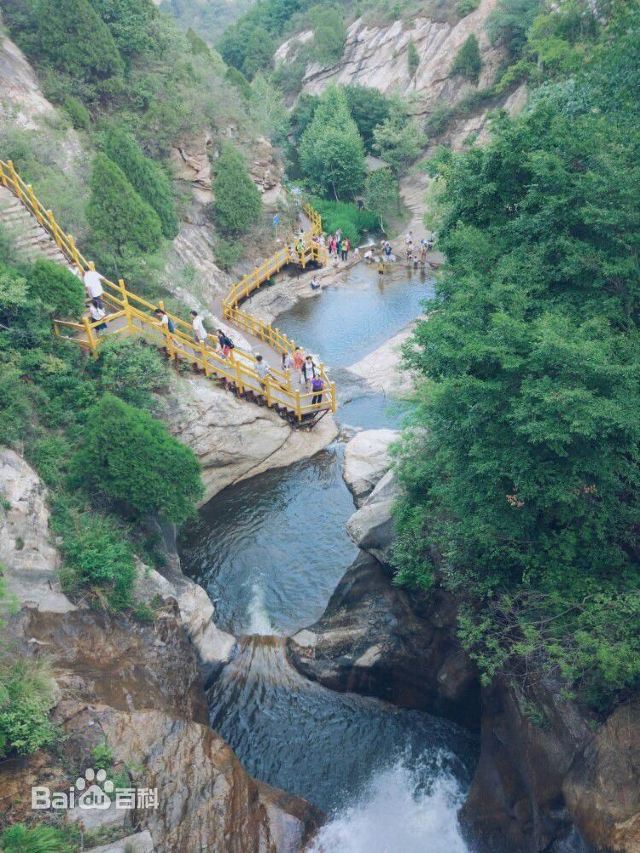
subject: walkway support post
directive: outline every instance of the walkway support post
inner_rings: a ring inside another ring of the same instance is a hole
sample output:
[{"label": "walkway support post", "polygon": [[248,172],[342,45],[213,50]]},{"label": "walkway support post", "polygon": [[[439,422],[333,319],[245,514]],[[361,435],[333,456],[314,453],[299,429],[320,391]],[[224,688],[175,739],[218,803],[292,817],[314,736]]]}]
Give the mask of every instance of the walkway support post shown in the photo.
[{"label": "walkway support post", "polygon": [[97,347],[98,349],[97,338],[95,332],[91,326],[88,318],[85,315],[83,318],[83,324],[87,338],[88,343],[93,357],[96,358],[97,356]]}]

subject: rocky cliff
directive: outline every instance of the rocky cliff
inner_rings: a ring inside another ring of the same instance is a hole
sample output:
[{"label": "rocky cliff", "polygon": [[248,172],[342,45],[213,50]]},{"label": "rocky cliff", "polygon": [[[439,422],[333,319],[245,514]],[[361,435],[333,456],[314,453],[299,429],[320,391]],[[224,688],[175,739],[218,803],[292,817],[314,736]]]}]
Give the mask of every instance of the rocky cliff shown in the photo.
[{"label": "rocky cliff", "polygon": [[[439,105],[450,107],[475,91],[492,85],[504,56],[502,50],[490,44],[485,29],[486,22],[498,0],[481,0],[477,9],[464,17],[439,19],[419,15],[409,20],[397,20],[387,24],[371,24],[365,16],[359,17],[349,26],[342,57],[332,65],[307,64],[302,83],[302,92],[319,95],[329,84],[356,84],[377,89],[388,94],[396,93],[410,99],[412,112],[420,117],[429,115]],[[478,38],[483,67],[476,85],[451,71],[457,52],[471,33]],[[448,140],[459,148],[470,133],[482,134],[486,123],[486,109],[480,109],[474,114],[458,121],[449,133]],[[276,63],[292,63],[302,46],[312,37],[312,31],[306,31],[284,42],[275,54]],[[500,105],[512,112],[521,108],[526,98],[526,90],[522,87],[503,98]],[[420,61],[415,71],[410,68],[408,53],[410,44],[414,44]]]},{"label": "rocky cliff", "polygon": [[[482,853],[580,853],[599,851],[638,853],[640,849],[640,702],[633,697],[603,720],[567,697],[560,682],[531,672],[526,681],[503,676],[481,691],[475,669],[456,639],[456,599],[437,587],[425,594],[408,593],[394,586],[387,560],[393,536],[391,511],[394,489],[392,472],[385,474],[349,522],[349,530],[362,552],[337,587],[321,620],[288,640],[288,658],[303,674],[334,689],[354,691],[447,716],[480,732],[480,759],[460,820],[473,849]],[[351,466],[348,479],[358,489],[367,476],[379,477],[379,454],[367,472]]]},{"label": "rocky cliff", "polygon": [[300,850],[320,817],[306,802],[257,782],[248,775],[227,744],[208,725],[201,662],[206,653],[224,650],[225,638],[209,633],[203,596],[209,606],[209,623],[213,609],[204,591],[180,575],[178,566],[169,566],[166,578],[140,567],[140,584],[146,597],[155,596],[156,617],[152,624],[72,605],[60,589],[57,580],[58,553],[49,539],[45,489],[31,468],[12,450],[0,452],[0,564],[19,611],[9,619],[4,638],[13,654],[46,662],[57,684],[53,718],[64,738],[64,750],[41,751],[27,758],[11,757],[0,765],[0,800],[3,804],[3,821],[32,820],[31,786],[47,784],[53,790],[67,790],[84,768],[93,766],[93,749],[106,743],[112,756],[112,771],[129,784],[159,789],[157,809],[69,811],[66,819],[82,822],[87,831],[122,840],[104,848],[110,851],[125,849],[161,853],[189,853],[197,849],[269,853]]}]

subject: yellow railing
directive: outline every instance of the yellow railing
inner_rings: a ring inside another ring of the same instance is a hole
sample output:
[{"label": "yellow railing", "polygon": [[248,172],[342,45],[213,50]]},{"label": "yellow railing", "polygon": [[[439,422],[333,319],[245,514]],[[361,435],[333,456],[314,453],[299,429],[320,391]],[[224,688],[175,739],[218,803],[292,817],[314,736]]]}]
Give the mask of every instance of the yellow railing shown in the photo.
[{"label": "yellow railing", "polygon": [[[122,279],[115,283],[103,278],[104,300],[113,310],[102,320],[91,322],[86,316],[81,323],[65,320],[54,320],[54,332],[57,336],[81,345],[95,355],[103,337],[99,328],[104,324],[108,325],[105,334],[141,334],[151,342],[163,345],[170,358],[187,360],[207,375],[219,379],[242,395],[266,401],[267,406],[275,408],[293,422],[301,422],[319,412],[336,411],[336,389],[321,365],[320,370],[324,383],[323,392],[303,391],[295,387],[291,374],[272,367],[269,375],[262,380],[256,371],[256,357],[251,353],[236,347],[227,358],[217,348],[217,338],[209,334],[206,344],[194,342],[190,323],[167,311],[176,329],[171,333],[161,325],[155,314],[156,308],[165,306],[151,303],[127,289]],[[271,275],[294,259],[288,247],[282,250],[233,287],[224,302],[225,316],[265,341],[277,352],[293,351],[294,345],[285,335],[237,308],[238,304]],[[74,265],[79,273],[96,267],[78,251],[73,237],[60,228],[52,212],[44,207],[37,198],[30,184],[25,183],[15,169],[13,163],[0,160],[0,184],[10,189],[49,234],[65,257]],[[295,254],[296,262],[304,266],[312,260],[322,262],[321,247],[312,240],[321,226],[318,214],[306,210],[312,222],[312,233],[304,235],[304,251]],[[320,394],[320,403],[311,401]],[[251,291],[245,288],[250,281]],[[263,279],[266,269],[271,271]]]}]

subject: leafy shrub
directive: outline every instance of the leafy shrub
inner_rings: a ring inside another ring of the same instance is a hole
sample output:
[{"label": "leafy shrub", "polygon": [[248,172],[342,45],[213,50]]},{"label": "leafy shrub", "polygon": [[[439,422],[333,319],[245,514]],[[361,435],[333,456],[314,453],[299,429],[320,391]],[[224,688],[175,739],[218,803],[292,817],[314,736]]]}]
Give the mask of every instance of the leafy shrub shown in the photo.
[{"label": "leafy shrub", "polygon": [[167,368],[161,357],[155,349],[147,345],[140,338],[112,338],[104,341],[100,351],[98,364],[102,386],[104,390],[135,406],[148,409],[153,405],[152,392],[166,389],[168,378]]},{"label": "leafy shrub", "polygon": [[93,237],[97,242],[107,246],[112,245],[121,256],[128,248],[134,251],[153,251],[159,247],[162,237],[162,226],[159,218],[151,206],[140,197],[119,167],[104,154],[98,154],[95,159],[91,181],[91,196],[87,209],[87,218],[91,227]]},{"label": "leafy shrub", "polygon": [[28,276],[28,284],[30,296],[39,300],[47,313],[51,316],[78,319],[84,311],[85,292],[82,282],[66,268],[49,260],[42,259],[35,262]]},{"label": "leafy shrub", "polygon": [[378,217],[372,211],[359,209],[355,204],[313,198],[312,203],[316,210],[321,214],[323,223],[323,230],[328,233],[334,233],[339,227],[350,240],[353,245],[359,243],[364,232],[375,232],[378,227]]},{"label": "leafy shrub", "polygon": [[14,367],[3,367],[0,371],[0,444],[13,445],[25,436],[30,419],[31,409],[29,390],[19,370]]},{"label": "leafy shrub", "polygon": [[175,440],[160,421],[107,393],[88,413],[81,447],[72,462],[72,482],[114,501],[127,511],[142,515],[159,512],[175,523],[181,523],[194,512],[196,501],[201,497],[202,489],[198,462],[192,451]]},{"label": "leafy shrub", "polygon": [[252,91],[250,83],[242,72],[232,66],[229,66],[225,74],[225,78],[237,88],[240,93],[246,100],[250,100],[252,95]]},{"label": "leafy shrub", "polygon": [[40,477],[48,486],[56,488],[62,485],[66,474],[66,466],[70,457],[72,447],[68,439],[60,435],[49,435],[32,442],[29,447],[28,456],[30,463],[34,466]]},{"label": "leafy shrub", "polygon": [[313,31],[314,37],[309,49],[309,54],[312,59],[321,63],[333,63],[342,56],[346,35],[346,28],[343,21],[343,11],[336,6],[324,5],[310,7],[308,14],[309,26]]},{"label": "leafy shrub", "polygon": [[458,74],[474,82],[477,82],[482,65],[481,57],[477,37],[472,33],[467,38],[457,53],[451,70],[453,74]]},{"label": "leafy shrub", "polygon": [[160,220],[163,235],[168,238],[176,237],[179,230],[170,178],[159,164],[144,155],[135,138],[122,127],[113,127],[106,133],[104,143],[105,152],[112,162],[117,164],[139,196],[151,206]]},{"label": "leafy shrub", "polygon": [[62,537],[61,550],[64,562],[60,575],[63,588],[68,595],[75,597],[87,592],[96,601],[114,610],[123,610],[131,605],[136,570],[132,549],[122,531],[112,520],[96,513],[81,513],[61,500],[55,502],[51,525],[54,532]]},{"label": "leafy shrub", "polygon": [[246,233],[260,218],[262,207],[260,193],[250,177],[243,159],[238,151],[230,144],[224,144],[219,157],[215,162],[214,193],[215,197],[214,208],[216,223],[222,232],[228,235],[236,235]]},{"label": "leafy shrub", "polygon": [[113,751],[106,740],[103,740],[94,747],[91,751],[91,767],[98,769],[108,770],[114,765],[114,756]]},{"label": "leafy shrub", "polygon": [[499,0],[497,6],[491,13],[487,21],[487,33],[494,44],[500,42],[506,47],[512,59],[516,59],[520,56],[527,42],[527,33],[540,9],[542,0]]},{"label": "leafy shrub", "polygon": [[158,17],[158,12],[152,0],[90,0],[91,4],[108,27],[115,42],[121,54],[129,59],[134,56],[159,50],[161,46],[156,22]]},{"label": "leafy shrub", "polygon": [[63,830],[56,827],[43,825],[27,827],[23,824],[15,824],[3,830],[0,836],[0,848],[6,853],[71,853],[74,848],[67,840],[66,834]]},{"label": "leafy shrub", "polygon": [[243,247],[240,241],[219,239],[216,243],[215,248],[215,256],[216,262],[223,270],[228,271],[239,261],[243,254]]},{"label": "leafy shrub", "polygon": [[419,65],[420,59],[416,46],[412,39],[409,39],[407,50],[407,64],[410,77],[414,76]]},{"label": "leafy shrub", "polygon": [[397,176],[401,175],[418,156],[426,140],[413,120],[408,120],[406,116],[396,112],[392,114],[382,123],[373,130],[374,140],[373,148],[388,165]]},{"label": "leafy shrub", "polygon": [[458,14],[462,17],[466,16],[477,9],[480,4],[480,0],[457,0],[456,6],[456,10]]},{"label": "leafy shrub", "polygon": [[5,661],[0,664],[0,757],[13,752],[28,754],[53,743],[57,736],[56,730],[49,718],[49,713],[54,701],[54,682],[46,670],[31,660],[22,659],[12,663]]},{"label": "leafy shrub", "polygon": [[64,101],[63,106],[71,121],[74,129],[87,130],[91,127],[91,117],[89,112],[82,102],[71,95],[67,95]]}]

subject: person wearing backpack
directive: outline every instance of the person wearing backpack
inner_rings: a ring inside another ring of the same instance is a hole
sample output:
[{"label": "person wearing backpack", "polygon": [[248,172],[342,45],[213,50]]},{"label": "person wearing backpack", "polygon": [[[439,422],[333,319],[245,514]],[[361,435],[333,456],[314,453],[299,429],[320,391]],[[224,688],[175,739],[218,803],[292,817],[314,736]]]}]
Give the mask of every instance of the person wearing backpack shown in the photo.
[{"label": "person wearing backpack", "polygon": [[235,347],[235,345],[230,338],[226,335],[222,329],[217,329],[217,335],[223,358],[227,358]]},{"label": "person wearing backpack", "polygon": [[160,321],[162,331],[171,334],[175,333],[175,325],[173,321],[163,309],[157,308],[154,312]]}]

